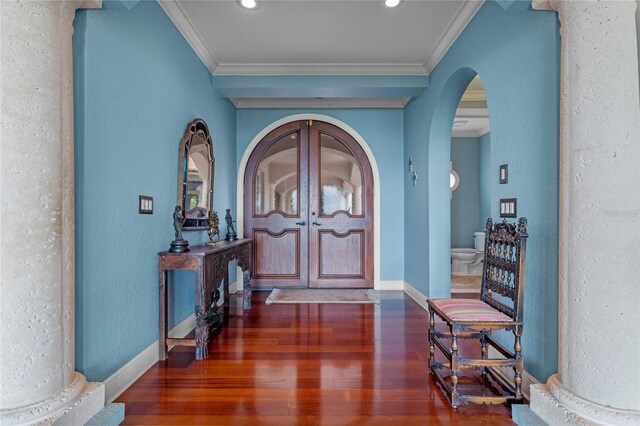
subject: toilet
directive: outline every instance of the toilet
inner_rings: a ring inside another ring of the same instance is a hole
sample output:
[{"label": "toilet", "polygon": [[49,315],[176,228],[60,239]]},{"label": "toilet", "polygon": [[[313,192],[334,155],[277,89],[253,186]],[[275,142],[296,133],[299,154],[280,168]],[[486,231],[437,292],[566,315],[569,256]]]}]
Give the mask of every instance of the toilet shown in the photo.
[{"label": "toilet", "polygon": [[482,263],[484,255],[485,233],[483,232],[474,232],[474,236],[475,248],[455,248],[451,249],[452,268],[451,273],[454,275],[465,275],[480,276],[482,273]]}]

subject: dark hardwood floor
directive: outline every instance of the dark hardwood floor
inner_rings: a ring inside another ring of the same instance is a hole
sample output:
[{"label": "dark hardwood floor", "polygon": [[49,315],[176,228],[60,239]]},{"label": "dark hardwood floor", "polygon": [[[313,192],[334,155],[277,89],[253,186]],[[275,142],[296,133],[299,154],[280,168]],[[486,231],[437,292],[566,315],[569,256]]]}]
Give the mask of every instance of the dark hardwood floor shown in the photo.
[{"label": "dark hardwood floor", "polygon": [[232,302],[226,327],[210,343],[208,360],[194,361],[194,348],[176,347],[171,350],[167,361],[157,363],[116,400],[126,404],[125,424],[256,425],[414,425],[513,425],[507,405],[488,406],[468,405],[452,411],[443,394],[428,373],[427,314],[419,305],[402,292],[383,292],[381,305],[264,305],[268,292],[253,291],[253,308],[241,317]]}]

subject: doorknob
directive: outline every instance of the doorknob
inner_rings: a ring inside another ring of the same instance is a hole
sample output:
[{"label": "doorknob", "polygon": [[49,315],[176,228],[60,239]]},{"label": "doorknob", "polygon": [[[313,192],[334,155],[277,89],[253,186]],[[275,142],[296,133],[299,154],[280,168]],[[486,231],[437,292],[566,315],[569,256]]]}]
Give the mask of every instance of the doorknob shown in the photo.
[{"label": "doorknob", "polygon": [[302,221],[300,222],[296,222],[295,224],[297,225],[304,226],[306,225],[306,221]]},{"label": "doorknob", "polygon": [[321,224],[315,221],[314,222],[313,220],[312,225],[317,226],[321,226]]}]

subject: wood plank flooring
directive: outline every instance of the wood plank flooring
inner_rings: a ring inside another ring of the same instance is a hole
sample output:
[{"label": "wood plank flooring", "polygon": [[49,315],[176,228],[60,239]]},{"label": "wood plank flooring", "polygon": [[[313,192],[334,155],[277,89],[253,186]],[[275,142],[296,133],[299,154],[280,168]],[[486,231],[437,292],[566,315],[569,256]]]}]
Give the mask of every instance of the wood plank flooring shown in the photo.
[{"label": "wood plank flooring", "polygon": [[254,425],[454,425],[513,425],[507,405],[488,406],[468,405],[452,411],[443,394],[428,373],[427,314],[417,303],[401,292],[382,292],[381,305],[350,304],[344,305],[264,305],[269,292],[254,291],[252,309],[241,316],[233,299],[225,328],[210,343],[208,360],[194,361],[194,348],[176,347],[171,350],[167,361],[157,363],[116,400],[126,404],[125,424]]}]

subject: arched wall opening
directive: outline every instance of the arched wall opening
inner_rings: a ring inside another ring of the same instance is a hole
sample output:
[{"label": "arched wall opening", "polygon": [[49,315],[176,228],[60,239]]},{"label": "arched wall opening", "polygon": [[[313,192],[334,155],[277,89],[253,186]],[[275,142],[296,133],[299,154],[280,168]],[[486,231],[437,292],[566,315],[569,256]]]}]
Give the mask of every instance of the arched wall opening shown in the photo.
[{"label": "arched wall opening", "polygon": [[457,70],[447,80],[439,96],[433,113],[429,135],[428,158],[428,194],[429,206],[428,210],[429,248],[429,296],[434,298],[443,297],[449,297],[451,293],[451,232],[450,173],[451,146],[452,128],[458,106],[468,85],[478,74],[475,70],[466,67]]},{"label": "arched wall opening", "polygon": [[[380,281],[380,247],[381,242],[380,225],[380,177],[378,165],[371,149],[363,137],[352,127],[342,121],[327,115],[311,113],[301,113],[287,116],[273,122],[265,127],[255,135],[245,150],[239,164],[237,174],[237,195],[236,199],[237,225],[237,231],[240,238],[244,235],[244,177],[247,165],[251,154],[258,144],[268,133],[285,124],[296,121],[307,120],[323,121],[335,125],[351,135],[363,149],[371,166],[373,177],[373,203],[374,219],[373,224],[374,242],[373,246],[374,254],[373,260],[374,266],[374,289],[379,290],[381,286]],[[241,271],[238,271],[238,277],[242,276]],[[238,286],[241,284],[239,279]]]},{"label": "arched wall opening", "polygon": [[453,123],[450,154],[451,258],[451,289],[452,295],[466,294],[470,296],[480,291],[484,252],[484,244],[483,231],[486,226],[487,218],[491,217],[491,141],[489,117],[486,100],[486,94],[481,77],[477,75],[467,87],[458,105]]}]

